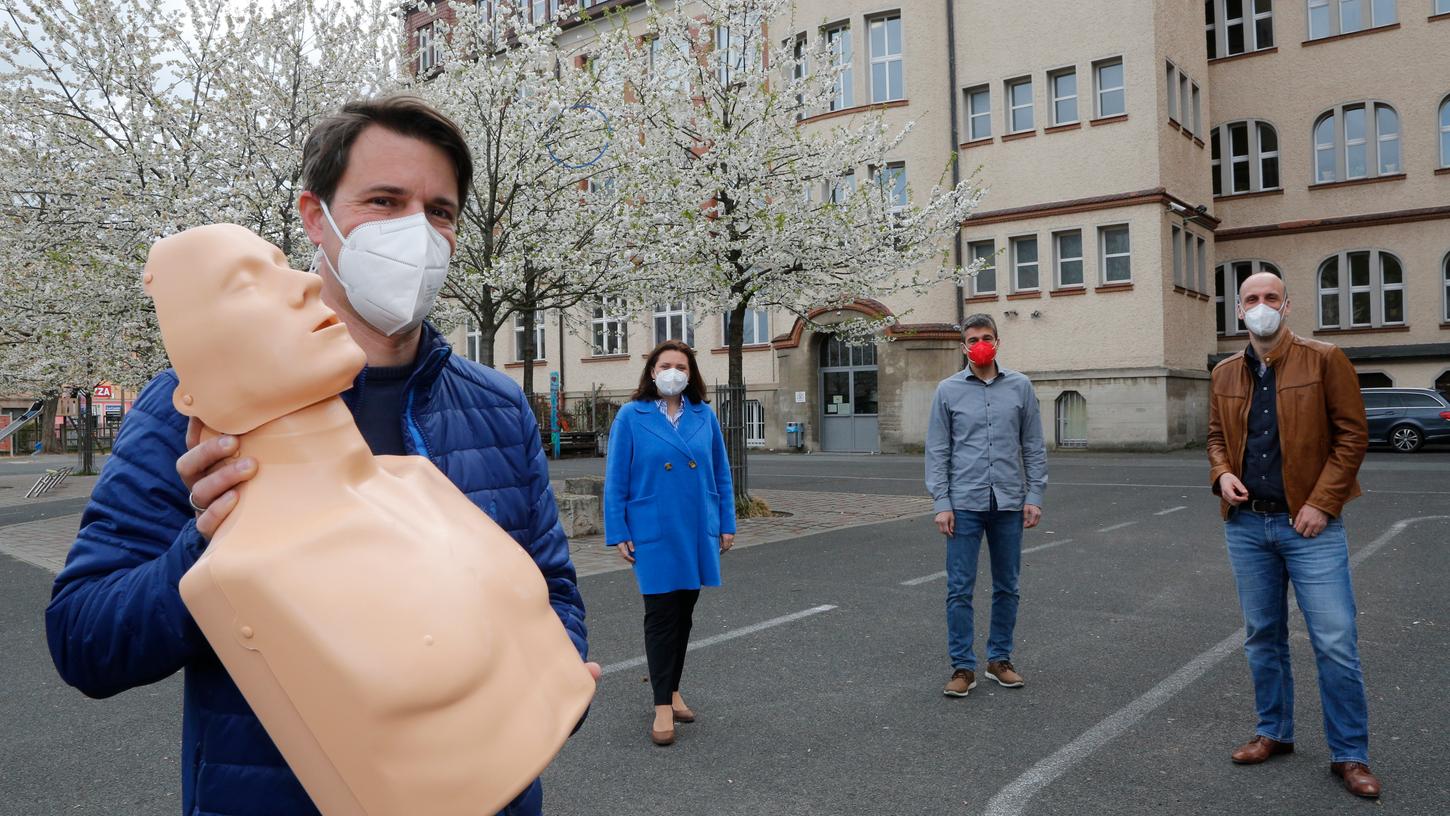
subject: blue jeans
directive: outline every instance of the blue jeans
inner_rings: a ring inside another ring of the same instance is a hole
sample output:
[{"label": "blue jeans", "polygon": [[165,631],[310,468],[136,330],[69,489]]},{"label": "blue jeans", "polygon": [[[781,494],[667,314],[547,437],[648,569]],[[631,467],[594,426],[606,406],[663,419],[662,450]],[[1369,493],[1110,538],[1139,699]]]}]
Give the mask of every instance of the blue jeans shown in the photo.
[{"label": "blue jeans", "polygon": [[1368,709],[1357,645],[1356,606],[1351,583],[1346,536],[1341,519],[1333,519],[1320,535],[1309,540],[1294,532],[1289,514],[1263,514],[1235,509],[1225,525],[1227,546],[1245,622],[1245,650],[1254,685],[1258,720],[1256,733],[1281,742],[1294,742],[1293,685],[1288,638],[1287,585],[1291,581],[1314,650],[1325,729],[1332,762],[1368,762]]},{"label": "blue jeans", "polygon": [[954,669],[975,670],[973,598],[981,542],[984,534],[987,538],[993,583],[993,593],[987,654],[988,662],[1010,659],[1019,599],[1018,589],[1023,531],[1023,514],[1021,510],[1003,511],[955,511],[955,532],[947,540],[947,619],[949,656]]}]

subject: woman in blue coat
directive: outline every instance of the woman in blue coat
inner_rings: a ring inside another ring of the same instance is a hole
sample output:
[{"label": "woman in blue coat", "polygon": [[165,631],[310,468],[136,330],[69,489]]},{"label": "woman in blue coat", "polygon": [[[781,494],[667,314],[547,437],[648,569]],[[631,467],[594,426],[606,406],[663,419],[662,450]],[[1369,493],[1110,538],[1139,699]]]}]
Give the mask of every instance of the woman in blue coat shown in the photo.
[{"label": "woman in blue coat", "polygon": [[721,429],[714,412],[705,404],[705,387],[689,345],[672,339],[659,344],[648,357],[638,388],[616,417],[610,433],[604,497],[606,540],[632,566],[645,603],[644,635],[655,708],[650,737],[657,746],[674,744],[674,722],[694,722],[694,714],[685,704],[679,690],[694,608],[702,586],[720,586],[720,554],[732,547],[735,530],[733,487]]}]

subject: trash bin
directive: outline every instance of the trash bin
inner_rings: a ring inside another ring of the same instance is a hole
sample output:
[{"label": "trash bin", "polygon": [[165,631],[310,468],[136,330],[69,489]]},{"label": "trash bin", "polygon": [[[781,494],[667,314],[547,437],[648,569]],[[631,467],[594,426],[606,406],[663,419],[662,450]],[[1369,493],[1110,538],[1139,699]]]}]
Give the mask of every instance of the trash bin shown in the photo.
[{"label": "trash bin", "polygon": [[798,450],[803,449],[805,445],[804,438],[804,423],[800,422],[788,422],[786,425],[787,443],[788,447]]}]

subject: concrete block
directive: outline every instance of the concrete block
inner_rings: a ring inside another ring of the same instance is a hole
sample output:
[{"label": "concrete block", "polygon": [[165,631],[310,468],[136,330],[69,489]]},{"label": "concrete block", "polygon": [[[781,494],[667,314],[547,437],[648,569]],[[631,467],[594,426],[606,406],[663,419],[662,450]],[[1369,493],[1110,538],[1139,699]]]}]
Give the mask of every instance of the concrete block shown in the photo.
[{"label": "concrete block", "polygon": [[565,493],[557,496],[557,501],[561,523],[567,536],[574,537],[599,534],[603,532],[602,498],[598,496]]},{"label": "concrete block", "polygon": [[604,478],[595,476],[585,476],[583,477],[572,477],[564,479],[564,488],[562,492],[567,494],[595,496],[602,498],[604,493]]}]

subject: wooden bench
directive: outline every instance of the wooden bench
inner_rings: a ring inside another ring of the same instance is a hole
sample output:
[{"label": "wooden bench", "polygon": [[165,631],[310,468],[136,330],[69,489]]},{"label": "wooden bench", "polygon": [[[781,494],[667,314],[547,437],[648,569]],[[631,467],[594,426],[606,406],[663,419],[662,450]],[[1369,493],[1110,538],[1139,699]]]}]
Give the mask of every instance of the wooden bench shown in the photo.
[{"label": "wooden bench", "polygon": [[[559,438],[561,455],[565,453],[586,453],[593,456],[597,453],[598,433],[589,431],[560,431]],[[551,455],[553,450],[552,433],[547,429],[541,429],[541,443],[546,452]]]}]

